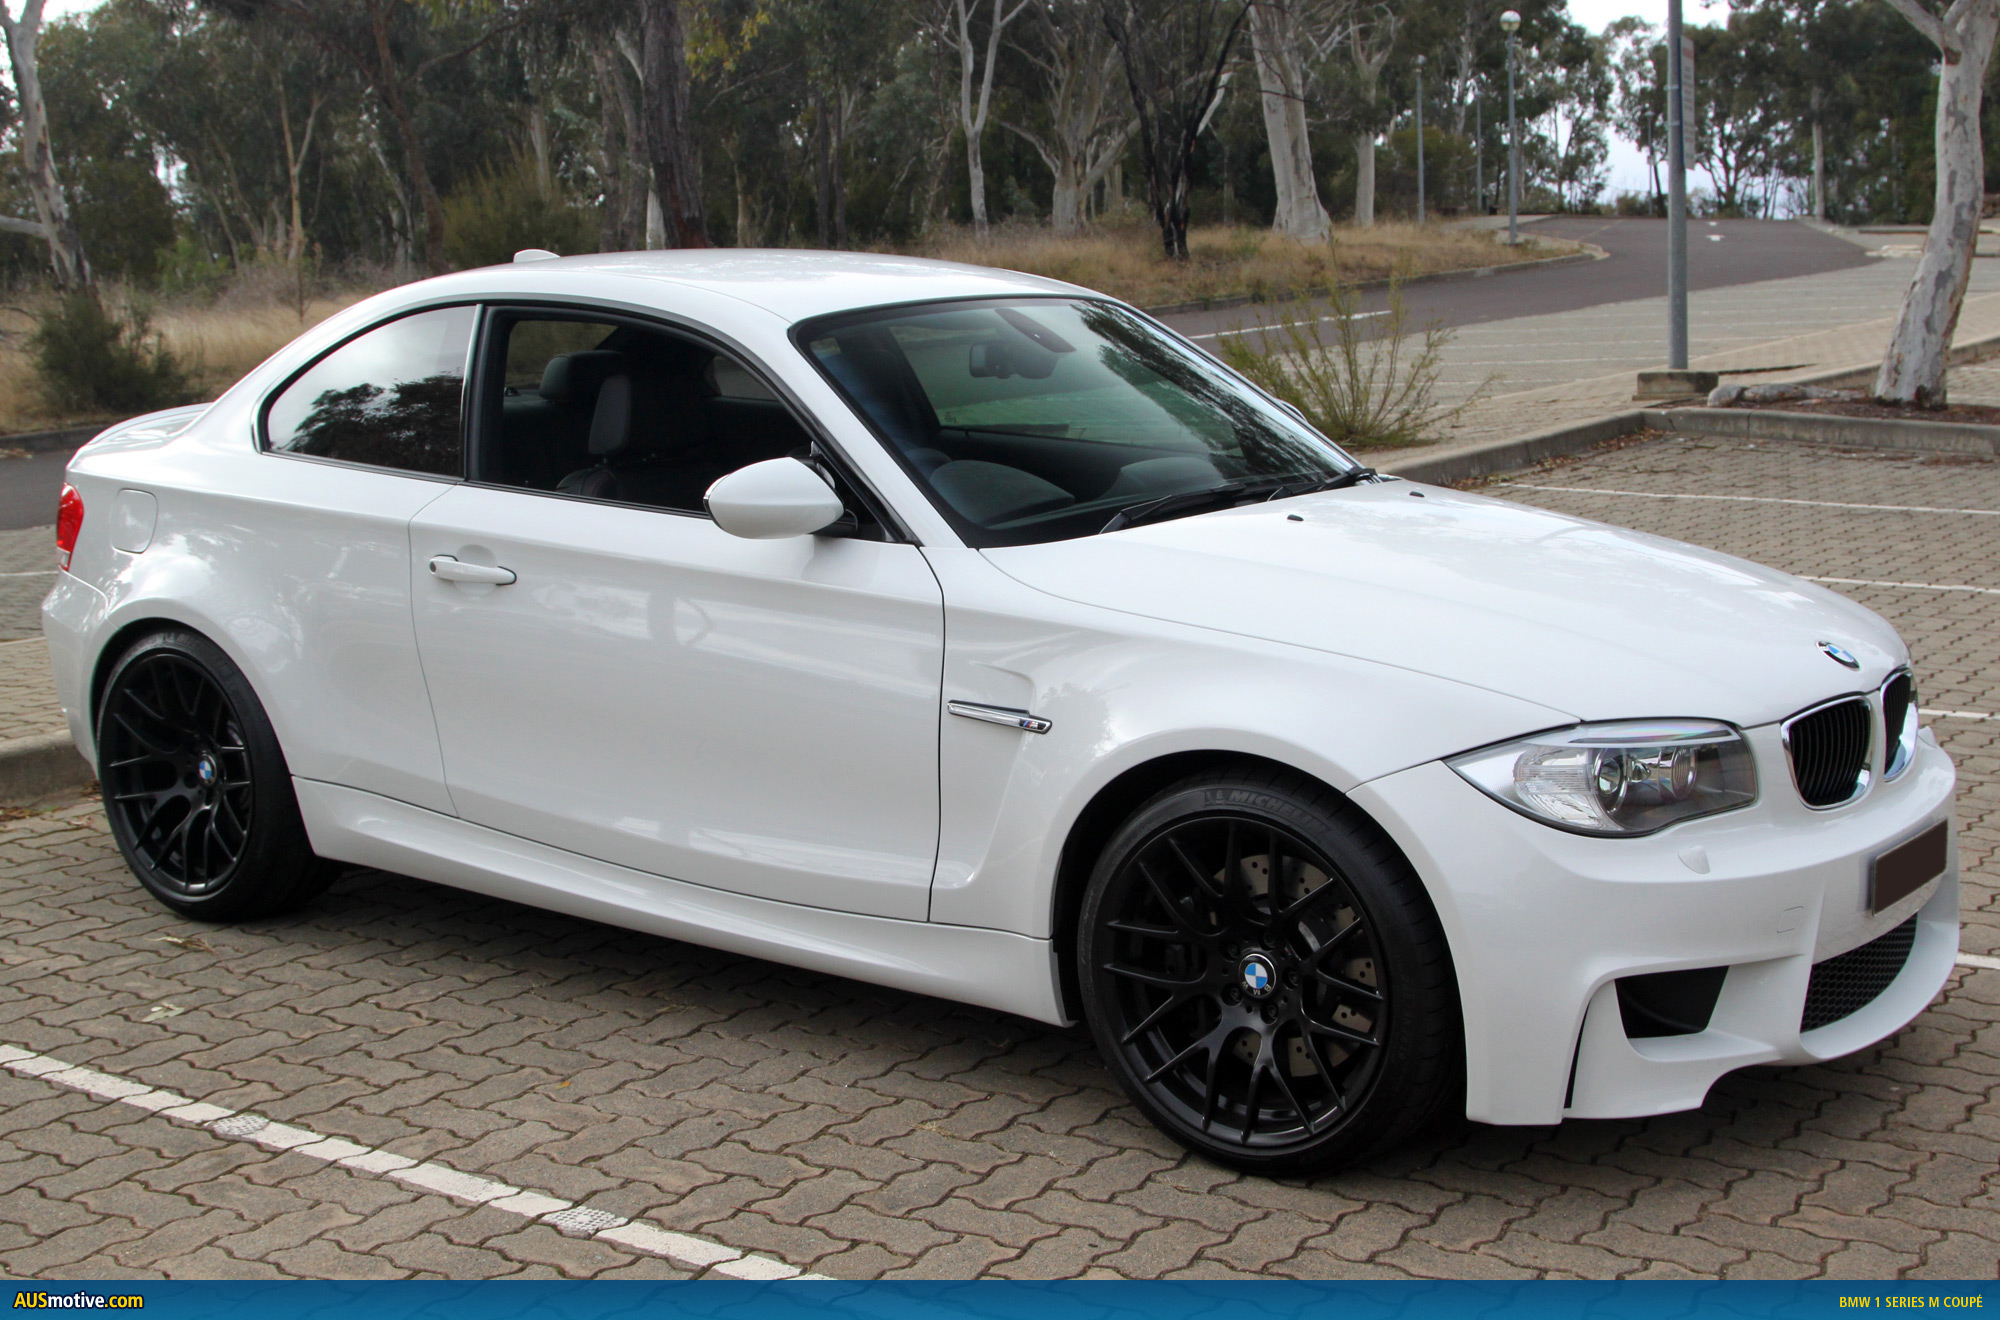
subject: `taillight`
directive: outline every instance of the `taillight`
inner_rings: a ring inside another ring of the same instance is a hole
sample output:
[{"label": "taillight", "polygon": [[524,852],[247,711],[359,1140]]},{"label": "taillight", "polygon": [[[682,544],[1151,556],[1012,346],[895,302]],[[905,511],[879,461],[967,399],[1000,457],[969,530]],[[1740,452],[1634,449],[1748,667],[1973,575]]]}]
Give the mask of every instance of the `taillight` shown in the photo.
[{"label": "taillight", "polygon": [[63,487],[59,499],[56,535],[60,569],[68,571],[84,518],[84,505],[80,495],[72,486],[66,483]]}]

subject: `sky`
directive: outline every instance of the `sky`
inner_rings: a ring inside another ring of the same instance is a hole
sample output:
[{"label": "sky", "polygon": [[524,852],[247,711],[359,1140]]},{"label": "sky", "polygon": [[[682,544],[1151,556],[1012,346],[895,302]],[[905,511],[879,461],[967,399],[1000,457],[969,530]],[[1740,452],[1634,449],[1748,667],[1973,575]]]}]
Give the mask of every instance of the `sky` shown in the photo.
[{"label": "sky", "polygon": [[[1569,0],[1568,8],[1572,19],[1592,32],[1599,32],[1611,22],[1626,15],[1636,15],[1664,28],[1668,0]],[[1646,192],[1650,187],[1645,158],[1635,146],[1614,136],[1611,144],[1607,200],[1621,191]],[[1720,24],[1728,13],[1726,0],[1684,0],[1684,23]],[[45,19],[94,10],[103,0],[45,0]]]}]

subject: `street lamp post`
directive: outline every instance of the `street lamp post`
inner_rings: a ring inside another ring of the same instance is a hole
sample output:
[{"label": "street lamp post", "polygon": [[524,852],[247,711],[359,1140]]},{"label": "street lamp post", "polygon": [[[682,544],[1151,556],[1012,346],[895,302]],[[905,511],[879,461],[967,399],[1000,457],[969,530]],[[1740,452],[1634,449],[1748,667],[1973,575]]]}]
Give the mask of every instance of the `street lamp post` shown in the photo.
[{"label": "street lamp post", "polygon": [[1419,53],[1415,58],[1416,81],[1417,189],[1417,222],[1421,227],[1425,222],[1425,165],[1423,119],[1423,71],[1425,63],[1425,56]]},{"label": "street lamp post", "polygon": [[1521,20],[1519,13],[1511,9],[1503,12],[1500,22],[1506,34],[1507,50],[1508,112],[1508,212],[1509,218],[1508,241],[1510,245],[1519,243],[1518,225],[1520,161],[1515,96],[1516,36]]},{"label": "street lamp post", "polygon": [[1668,257],[1668,369],[1684,371],[1688,368],[1688,335],[1685,143],[1686,135],[1683,54],[1682,0],[1669,0],[1667,20],[1667,124],[1669,140]]}]

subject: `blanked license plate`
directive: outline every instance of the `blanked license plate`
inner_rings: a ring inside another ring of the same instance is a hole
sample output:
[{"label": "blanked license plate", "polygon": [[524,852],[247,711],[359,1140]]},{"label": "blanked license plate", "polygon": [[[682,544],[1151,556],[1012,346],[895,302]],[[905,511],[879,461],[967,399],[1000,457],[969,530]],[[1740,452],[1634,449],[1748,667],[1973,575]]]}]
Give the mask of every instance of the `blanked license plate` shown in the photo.
[{"label": "blanked license plate", "polygon": [[1870,880],[1870,913],[1878,913],[1920,888],[1943,873],[1947,866],[1949,834],[1948,822],[1940,822],[1927,831],[1875,858],[1871,865]]}]

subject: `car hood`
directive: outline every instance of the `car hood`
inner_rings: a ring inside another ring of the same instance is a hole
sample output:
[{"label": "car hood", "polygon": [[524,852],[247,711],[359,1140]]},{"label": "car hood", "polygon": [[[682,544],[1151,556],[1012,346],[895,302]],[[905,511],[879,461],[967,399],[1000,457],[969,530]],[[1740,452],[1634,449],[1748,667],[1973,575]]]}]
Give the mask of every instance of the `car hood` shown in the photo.
[{"label": "car hood", "polygon": [[[1873,686],[1908,657],[1900,637],[1877,614],[1824,588],[1735,557],[1512,502],[1393,480],[1180,519],[1072,541],[986,550],[989,561],[1020,582],[1066,600],[1389,664],[1525,699],[1587,720],[1678,716],[1723,719],[1746,727],[1776,720],[1829,697]],[[1860,660],[1858,673],[1828,657],[1819,643],[1830,642]]]}]

